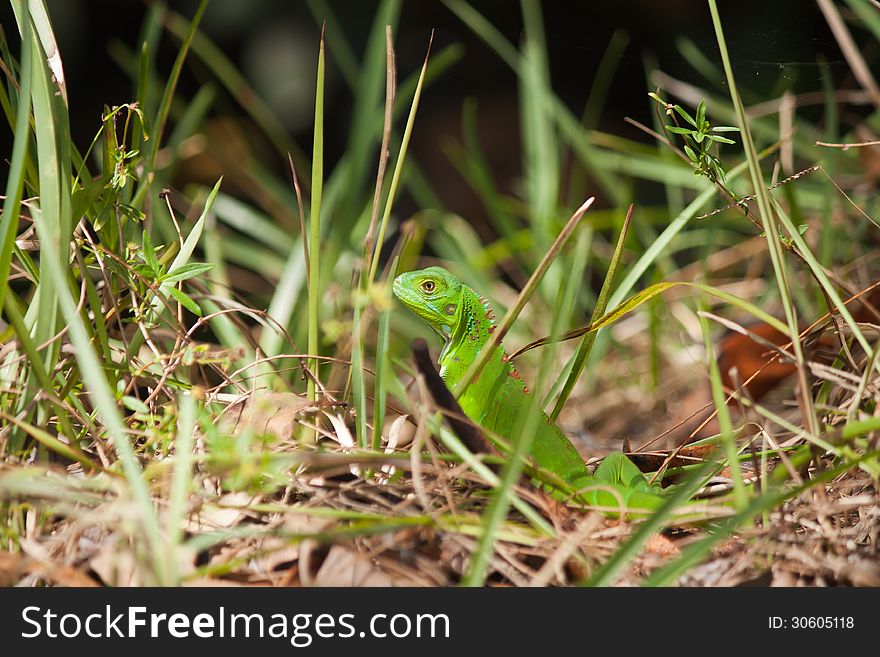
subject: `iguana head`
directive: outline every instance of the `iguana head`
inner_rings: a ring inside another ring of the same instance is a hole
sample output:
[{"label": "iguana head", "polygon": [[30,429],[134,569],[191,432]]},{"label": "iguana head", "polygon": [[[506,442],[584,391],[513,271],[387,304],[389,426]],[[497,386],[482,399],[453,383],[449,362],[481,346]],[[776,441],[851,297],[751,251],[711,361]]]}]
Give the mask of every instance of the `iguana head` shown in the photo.
[{"label": "iguana head", "polygon": [[403,304],[422,319],[437,332],[449,339],[455,329],[464,286],[459,280],[444,268],[433,266],[425,269],[403,273],[396,277],[393,283],[393,293]]}]

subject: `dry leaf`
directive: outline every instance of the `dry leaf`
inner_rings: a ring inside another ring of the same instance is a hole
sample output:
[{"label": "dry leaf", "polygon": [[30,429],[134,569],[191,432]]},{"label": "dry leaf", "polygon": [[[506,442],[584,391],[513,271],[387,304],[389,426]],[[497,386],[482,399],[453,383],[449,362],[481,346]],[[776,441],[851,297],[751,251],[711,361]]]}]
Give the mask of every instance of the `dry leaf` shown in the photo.
[{"label": "dry leaf", "polygon": [[363,558],[350,548],[340,545],[333,545],[313,581],[313,586],[332,587],[336,586],[357,587],[364,587],[368,586],[387,587],[394,586],[394,581],[387,573],[376,567],[369,561]]},{"label": "dry leaf", "polygon": [[325,414],[328,418],[333,426],[335,433],[329,436],[338,442],[345,448],[354,448],[356,443],[354,438],[350,431],[341,417],[333,413],[325,412]]},{"label": "dry leaf", "polygon": [[410,415],[401,415],[394,419],[388,430],[388,440],[385,451],[388,452],[408,446],[414,438],[416,429],[415,425],[408,421]]},{"label": "dry leaf", "polygon": [[[401,415],[393,421],[389,430],[389,436],[384,451],[387,453],[392,453],[399,448],[408,445],[412,442],[415,432],[415,428],[412,424],[407,422],[409,415]],[[395,466],[386,465],[381,467],[381,471],[389,475],[395,474],[396,470]]]},{"label": "dry leaf", "polygon": [[293,393],[257,393],[248,399],[229,430],[231,434],[236,435],[248,429],[259,435],[272,435],[282,439],[288,439],[294,434],[300,414],[312,407],[311,402],[304,396]]},{"label": "dry leaf", "polygon": [[31,559],[20,553],[0,552],[0,587],[11,587],[18,583],[21,578],[31,570],[33,563]]},{"label": "dry leaf", "polygon": [[126,546],[120,545],[118,541],[108,540],[95,556],[90,561],[90,566],[98,575],[105,585],[127,587],[142,585],[137,569],[137,565],[134,556]]},{"label": "dry leaf", "polygon": [[648,554],[653,554],[664,557],[670,557],[681,553],[678,547],[673,541],[663,534],[655,533],[646,541],[645,550]]},{"label": "dry leaf", "polygon": [[209,531],[219,528],[229,528],[235,526],[244,519],[245,515],[243,508],[258,501],[261,499],[245,492],[227,493],[217,500],[215,504],[206,504],[198,513],[191,516],[186,528],[189,533],[197,533],[201,531]]}]

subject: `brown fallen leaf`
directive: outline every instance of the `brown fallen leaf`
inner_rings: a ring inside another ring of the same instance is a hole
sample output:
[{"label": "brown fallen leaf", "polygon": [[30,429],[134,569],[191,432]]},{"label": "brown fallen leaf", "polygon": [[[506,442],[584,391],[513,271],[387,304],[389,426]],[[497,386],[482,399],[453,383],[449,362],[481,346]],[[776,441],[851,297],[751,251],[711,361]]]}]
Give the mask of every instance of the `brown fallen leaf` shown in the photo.
[{"label": "brown fallen leaf", "polygon": [[246,516],[245,510],[248,505],[259,502],[261,498],[245,492],[241,491],[224,495],[211,504],[204,505],[197,514],[190,515],[185,527],[188,532],[195,533],[215,530],[219,528],[230,528],[240,523]]},{"label": "brown fallen leaf", "polygon": [[20,553],[0,552],[0,587],[11,587],[18,583],[23,576],[29,572],[34,562],[30,558]]},{"label": "brown fallen leaf", "polygon": [[325,587],[343,586],[348,587],[388,587],[395,586],[395,582],[389,574],[378,568],[347,546],[339,545],[333,545],[314,578],[311,585]]},{"label": "brown fallen leaf", "polygon": [[238,412],[233,414],[233,418],[228,429],[231,434],[236,435],[248,429],[258,435],[273,435],[280,439],[288,439],[293,435],[299,421],[300,416],[306,411],[316,410],[316,406],[304,396],[292,393],[259,392],[248,398]]},{"label": "brown fallen leaf", "polygon": [[42,566],[33,569],[33,573],[58,586],[79,588],[82,587],[97,587],[101,585],[91,577],[72,566],[60,565],[51,565],[47,566]]},{"label": "brown fallen leaf", "polygon": [[34,575],[56,586],[71,587],[96,587],[100,585],[91,577],[72,566],[61,564],[41,563],[32,558],[20,553],[0,552],[0,587],[12,587],[19,583],[21,579],[27,575]]},{"label": "brown fallen leaf", "polygon": [[671,557],[679,554],[680,550],[676,543],[666,536],[659,533],[655,533],[647,541],[645,547],[647,553],[665,557]]}]

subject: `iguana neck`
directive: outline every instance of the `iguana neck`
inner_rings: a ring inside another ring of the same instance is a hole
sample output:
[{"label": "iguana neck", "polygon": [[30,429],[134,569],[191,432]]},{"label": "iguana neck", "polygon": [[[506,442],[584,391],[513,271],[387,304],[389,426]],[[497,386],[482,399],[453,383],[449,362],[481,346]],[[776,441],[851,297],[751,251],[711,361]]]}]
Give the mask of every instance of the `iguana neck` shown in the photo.
[{"label": "iguana neck", "polygon": [[494,314],[487,301],[478,295],[469,287],[463,286],[453,326],[440,356],[441,375],[451,386],[456,384],[495,330]]}]

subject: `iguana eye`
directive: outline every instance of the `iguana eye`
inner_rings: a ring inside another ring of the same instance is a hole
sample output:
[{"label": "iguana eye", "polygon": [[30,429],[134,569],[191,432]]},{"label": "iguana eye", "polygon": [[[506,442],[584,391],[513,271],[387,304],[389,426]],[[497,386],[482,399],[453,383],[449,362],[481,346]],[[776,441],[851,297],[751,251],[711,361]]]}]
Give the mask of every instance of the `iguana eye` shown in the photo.
[{"label": "iguana eye", "polygon": [[421,287],[424,292],[429,294],[433,292],[436,288],[435,282],[431,280],[427,280],[421,283]]}]

